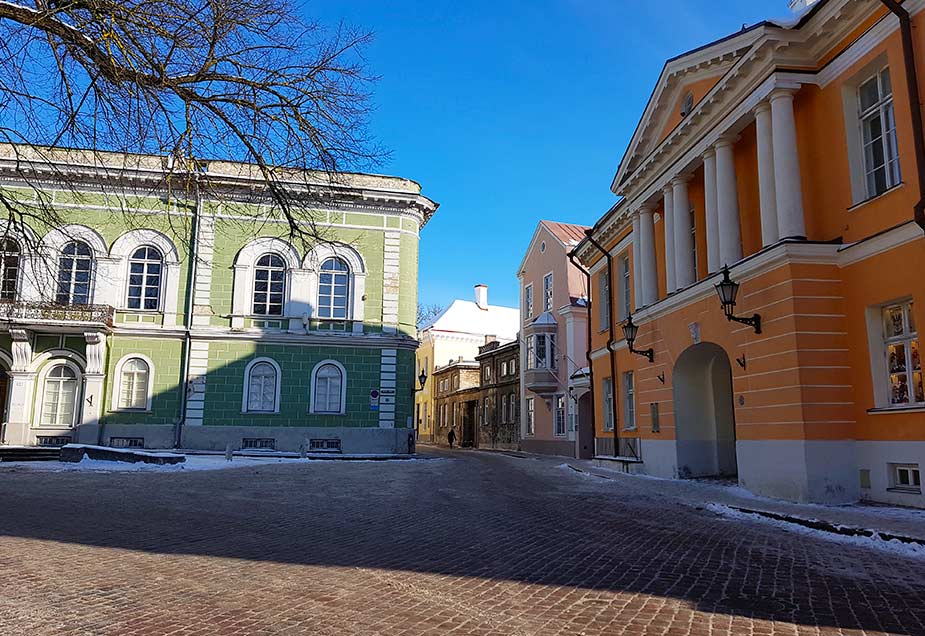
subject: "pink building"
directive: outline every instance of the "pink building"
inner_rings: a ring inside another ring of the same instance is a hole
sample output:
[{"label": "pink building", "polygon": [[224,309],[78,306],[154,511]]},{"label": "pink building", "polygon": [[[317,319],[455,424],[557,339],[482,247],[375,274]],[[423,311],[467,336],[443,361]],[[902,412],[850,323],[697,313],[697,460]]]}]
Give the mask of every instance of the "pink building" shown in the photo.
[{"label": "pink building", "polygon": [[542,220],[538,225],[518,271],[521,299],[521,446],[524,451],[578,457],[591,457],[594,449],[591,398],[589,394],[587,350],[588,330],[586,277],[569,261],[568,254],[584,237],[588,227]]}]

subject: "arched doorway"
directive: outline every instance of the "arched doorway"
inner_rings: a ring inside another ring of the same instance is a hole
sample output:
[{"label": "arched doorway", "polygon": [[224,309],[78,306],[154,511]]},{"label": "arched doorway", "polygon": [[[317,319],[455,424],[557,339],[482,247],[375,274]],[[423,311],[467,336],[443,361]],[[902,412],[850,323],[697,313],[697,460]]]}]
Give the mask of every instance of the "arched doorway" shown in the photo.
[{"label": "arched doorway", "polygon": [[712,343],[701,343],[685,349],[674,366],[673,385],[675,424],[679,476],[686,478],[709,476],[733,476],[737,474],[734,410],[732,384],[732,369],[728,356],[722,347]]}]

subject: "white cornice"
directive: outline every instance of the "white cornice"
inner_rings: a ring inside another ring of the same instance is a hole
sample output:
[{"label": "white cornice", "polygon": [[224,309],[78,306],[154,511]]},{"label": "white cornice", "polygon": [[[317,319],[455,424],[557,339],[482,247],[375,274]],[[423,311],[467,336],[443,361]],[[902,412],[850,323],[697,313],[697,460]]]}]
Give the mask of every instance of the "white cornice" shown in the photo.
[{"label": "white cornice", "polygon": [[925,241],[922,229],[913,221],[909,221],[904,224],[864,240],[851,244],[843,246],[839,249],[839,257],[838,262],[840,267],[846,267],[861,261],[914,241]]}]

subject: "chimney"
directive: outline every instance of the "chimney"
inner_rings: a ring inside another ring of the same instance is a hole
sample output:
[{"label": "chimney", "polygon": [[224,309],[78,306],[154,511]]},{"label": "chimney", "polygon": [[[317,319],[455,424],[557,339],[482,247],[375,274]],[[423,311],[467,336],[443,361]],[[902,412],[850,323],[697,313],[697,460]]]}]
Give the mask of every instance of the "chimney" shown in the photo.
[{"label": "chimney", "polygon": [[498,336],[494,335],[486,335],[485,338],[485,343],[486,345],[496,341]]},{"label": "chimney", "polygon": [[475,302],[480,309],[487,310],[488,308],[488,286],[483,284],[477,284],[475,287]]}]

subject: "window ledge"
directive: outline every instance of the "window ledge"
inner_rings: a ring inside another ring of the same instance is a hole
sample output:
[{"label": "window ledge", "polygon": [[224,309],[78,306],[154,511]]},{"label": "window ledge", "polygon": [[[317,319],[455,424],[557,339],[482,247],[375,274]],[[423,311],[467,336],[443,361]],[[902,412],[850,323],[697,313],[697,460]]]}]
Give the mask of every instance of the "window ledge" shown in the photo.
[{"label": "window ledge", "polygon": [[868,409],[867,413],[871,415],[896,414],[899,413],[918,413],[925,412],[925,403],[913,404],[915,405],[903,406],[879,407]]},{"label": "window ledge", "polygon": [[892,492],[904,494],[912,494],[921,495],[922,493],[921,488],[909,487],[891,487],[886,489],[888,492]]},{"label": "window ledge", "polygon": [[109,411],[111,413],[127,413],[138,414],[151,413],[153,409],[147,408],[138,409],[126,408],[114,408]]},{"label": "window ledge", "polygon": [[872,196],[857,203],[846,209],[849,213],[857,210],[904,187],[905,183],[906,182],[903,181],[891,187],[879,194]]}]

